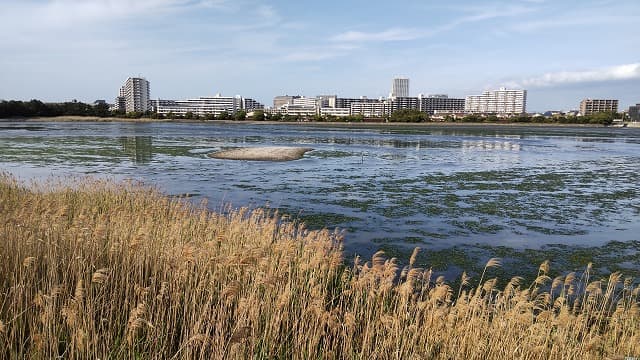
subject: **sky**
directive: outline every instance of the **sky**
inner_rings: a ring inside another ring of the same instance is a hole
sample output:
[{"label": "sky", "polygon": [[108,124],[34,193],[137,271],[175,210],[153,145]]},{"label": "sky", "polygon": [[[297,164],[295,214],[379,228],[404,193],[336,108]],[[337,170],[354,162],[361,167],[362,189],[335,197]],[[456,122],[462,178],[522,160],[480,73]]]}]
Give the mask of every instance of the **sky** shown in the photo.
[{"label": "sky", "polygon": [[393,77],[410,77],[410,94],[447,94],[451,97],[464,97],[502,86],[528,89],[528,111],[563,110],[576,109],[582,98],[619,98],[621,110],[640,101],[640,0],[489,0],[412,1],[342,0],[306,1],[210,0],[0,0],[0,99],[59,101],[77,100],[87,102],[102,99],[112,102],[127,77],[142,76],[150,81],[152,99],[183,99],[217,94],[250,97],[270,106],[275,95],[305,95],[336,94],[341,97],[388,96]]}]

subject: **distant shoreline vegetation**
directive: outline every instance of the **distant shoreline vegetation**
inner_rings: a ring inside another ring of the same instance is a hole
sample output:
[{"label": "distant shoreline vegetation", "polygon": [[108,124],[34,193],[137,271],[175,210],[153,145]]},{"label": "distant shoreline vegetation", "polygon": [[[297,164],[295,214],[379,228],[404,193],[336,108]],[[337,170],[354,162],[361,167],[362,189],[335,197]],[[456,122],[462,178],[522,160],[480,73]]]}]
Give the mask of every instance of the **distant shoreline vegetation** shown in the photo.
[{"label": "distant shoreline vegetation", "polygon": [[297,116],[267,113],[261,110],[256,110],[249,114],[242,110],[233,114],[224,112],[216,116],[212,115],[201,116],[189,112],[182,116],[170,114],[166,116],[152,111],[126,113],[119,111],[110,111],[107,103],[89,104],[75,101],[60,103],[47,103],[37,100],[26,101],[4,100],[0,102],[0,119],[40,117],[46,118],[51,117],[72,116],[130,119],[175,120],[220,120],[243,121],[248,120],[257,121],[296,122],[304,121],[323,122],[359,122],[380,123],[384,122],[401,123],[427,123],[431,122],[446,123],[493,123],[574,124],[611,125],[614,119],[621,117],[617,112],[603,112],[581,116],[571,116],[559,115],[547,117],[543,116],[532,116],[528,114],[518,114],[507,117],[500,117],[493,115],[469,114],[459,119],[449,115],[442,120],[432,119],[428,114],[418,110],[408,109],[398,110],[387,116],[381,117],[365,117],[361,115],[354,115],[343,117],[338,117],[329,115]]}]

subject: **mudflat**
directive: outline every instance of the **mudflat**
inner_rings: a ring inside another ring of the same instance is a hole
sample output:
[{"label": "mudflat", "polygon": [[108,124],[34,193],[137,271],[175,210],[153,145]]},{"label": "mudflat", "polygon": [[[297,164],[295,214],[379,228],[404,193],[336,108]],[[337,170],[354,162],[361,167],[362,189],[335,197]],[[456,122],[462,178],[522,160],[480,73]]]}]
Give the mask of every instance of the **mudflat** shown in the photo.
[{"label": "mudflat", "polygon": [[300,159],[307,152],[313,150],[312,148],[300,147],[274,146],[269,146],[267,147],[248,147],[223,150],[209,154],[210,157],[218,159],[239,160],[268,161],[288,161]]}]

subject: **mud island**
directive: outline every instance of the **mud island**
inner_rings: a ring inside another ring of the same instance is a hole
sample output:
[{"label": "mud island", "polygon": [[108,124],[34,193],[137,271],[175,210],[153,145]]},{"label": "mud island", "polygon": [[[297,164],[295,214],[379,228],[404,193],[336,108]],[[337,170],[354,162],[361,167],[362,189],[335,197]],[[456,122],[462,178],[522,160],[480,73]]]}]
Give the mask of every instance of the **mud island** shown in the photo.
[{"label": "mud island", "polygon": [[247,147],[222,150],[209,154],[209,157],[218,159],[239,160],[268,161],[288,161],[300,159],[307,152],[313,150],[312,148],[300,147],[276,146],[268,146],[266,147]]}]

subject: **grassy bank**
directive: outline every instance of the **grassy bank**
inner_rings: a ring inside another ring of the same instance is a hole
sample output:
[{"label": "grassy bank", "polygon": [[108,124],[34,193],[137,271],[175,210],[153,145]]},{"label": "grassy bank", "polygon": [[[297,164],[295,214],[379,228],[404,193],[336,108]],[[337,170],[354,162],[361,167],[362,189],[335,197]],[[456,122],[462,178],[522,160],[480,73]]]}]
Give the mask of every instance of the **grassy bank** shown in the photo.
[{"label": "grassy bank", "polygon": [[415,253],[403,269],[379,252],[371,260],[344,267],[340,234],[323,231],[309,231],[293,223],[281,223],[267,212],[238,210],[222,216],[166,197],[153,190],[132,185],[85,181],[70,188],[54,184],[27,187],[5,175],[0,177],[0,358],[197,358],[390,359],[453,358],[592,359],[640,356],[640,327],[639,288],[616,272],[607,279],[592,279],[588,272],[549,279],[548,264],[541,264],[535,283],[523,284],[520,278],[513,278],[505,288],[497,288],[492,272],[500,262],[492,258],[479,279],[462,278],[462,288],[451,288],[443,278],[432,278],[429,269],[414,267]]}]

